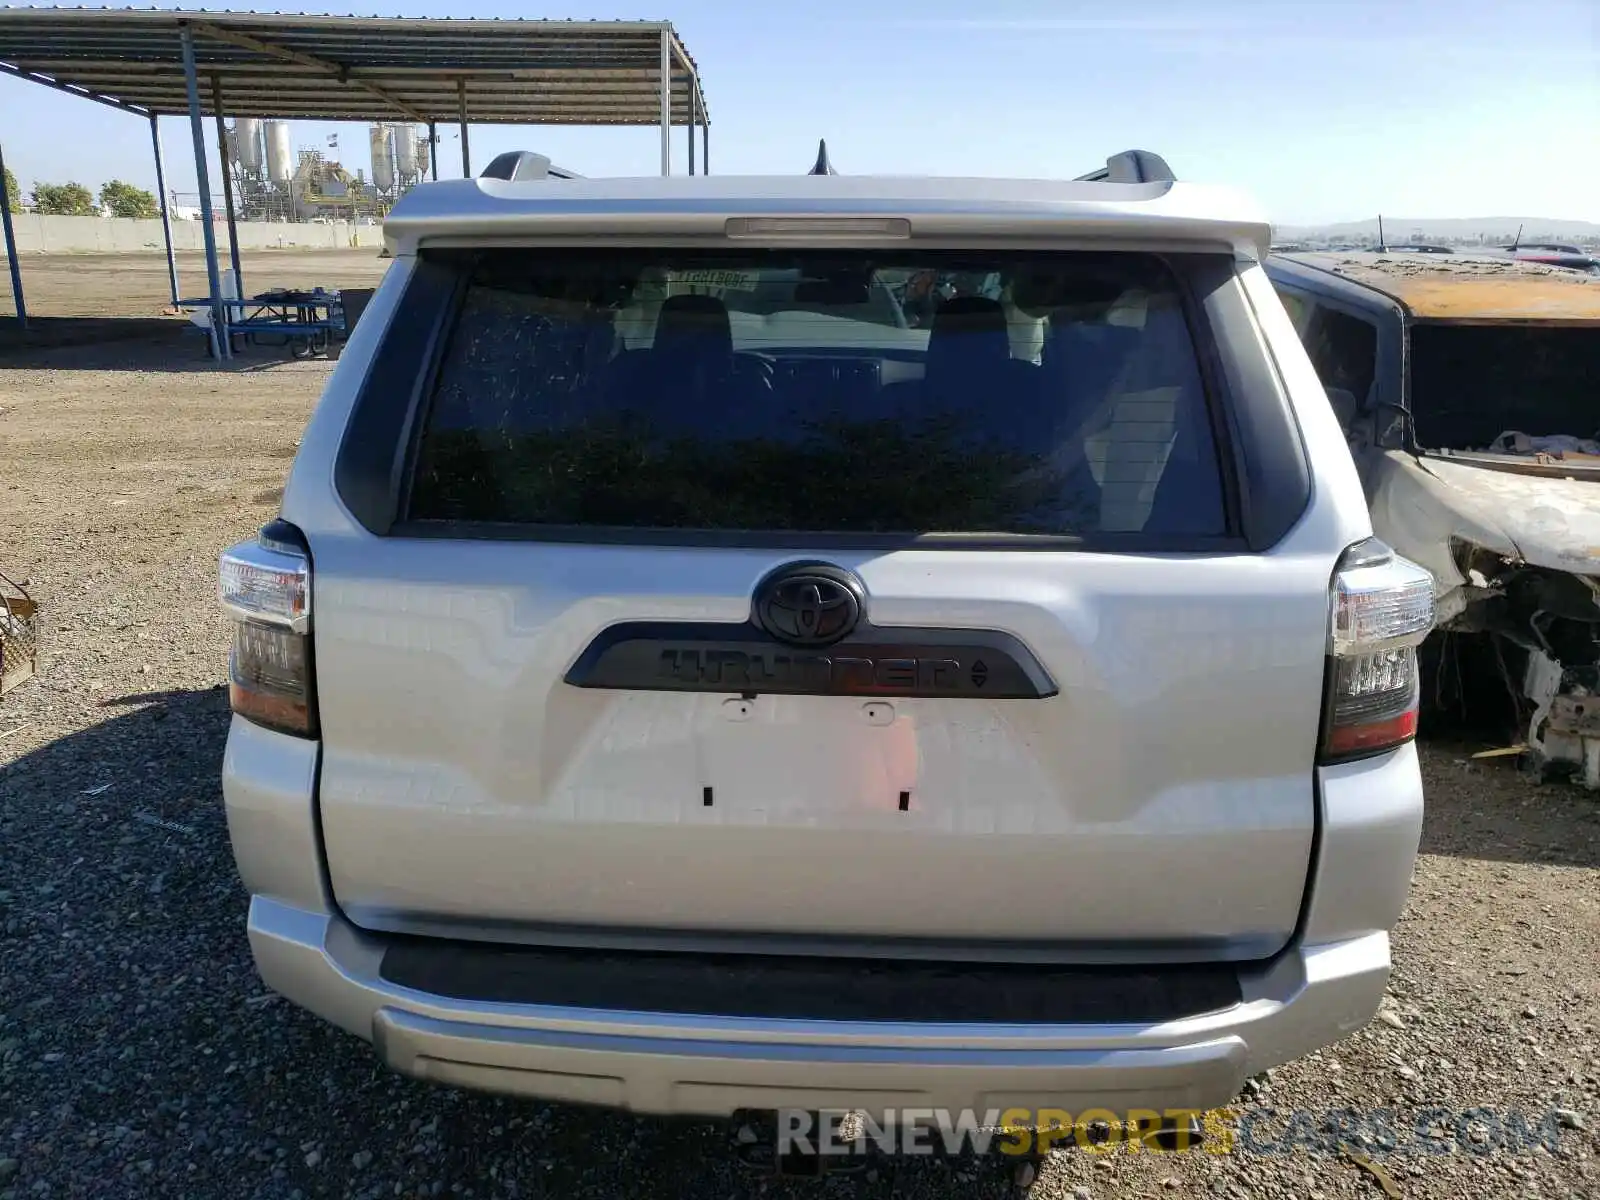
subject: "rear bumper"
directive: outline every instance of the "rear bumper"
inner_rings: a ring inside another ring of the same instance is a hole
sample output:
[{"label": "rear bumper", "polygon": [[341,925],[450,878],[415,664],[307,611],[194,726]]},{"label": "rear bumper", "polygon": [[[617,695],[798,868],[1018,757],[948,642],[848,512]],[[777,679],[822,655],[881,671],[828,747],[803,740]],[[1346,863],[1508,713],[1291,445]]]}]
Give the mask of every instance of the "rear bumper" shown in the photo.
[{"label": "rear bumper", "polygon": [[287,998],[373,1043],[387,1065],[407,1075],[455,1086],[663,1114],[724,1115],[745,1108],[1068,1108],[1209,1108],[1234,1099],[1248,1075],[1312,1051],[1367,1023],[1377,1008],[1389,971],[1389,937],[1379,932],[1338,944],[1292,950],[1266,969],[1241,976],[1243,1001],[1219,1012],[1148,1025],[1022,1025],[796,1021],[464,1002],[394,986],[379,974],[385,943],[325,911],[309,911],[259,896],[251,901],[248,936],[264,983]]},{"label": "rear bumper", "polygon": [[659,1113],[717,1115],[743,1108],[1065,1108],[1208,1108],[1232,1101],[1248,1076],[1335,1042],[1372,1019],[1383,993],[1390,966],[1388,933],[1404,904],[1422,824],[1421,783],[1415,748],[1318,771],[1319,836],[1299,938],[1269,964],[1241,967],[1239,1001],[1212,1012],[1142,1023],[1025,1023],[780,1019],[462,1000],[394,984],[380,972],[388,942],[345,921],[330,896],[317,837],[315,790],[318,746],[236,720],[224,760],[223,785],[236,862],[250,894],[249,937],[258,970],[270,989],[375,1045],[383,1060],[401,1073],[458,1086]]}]

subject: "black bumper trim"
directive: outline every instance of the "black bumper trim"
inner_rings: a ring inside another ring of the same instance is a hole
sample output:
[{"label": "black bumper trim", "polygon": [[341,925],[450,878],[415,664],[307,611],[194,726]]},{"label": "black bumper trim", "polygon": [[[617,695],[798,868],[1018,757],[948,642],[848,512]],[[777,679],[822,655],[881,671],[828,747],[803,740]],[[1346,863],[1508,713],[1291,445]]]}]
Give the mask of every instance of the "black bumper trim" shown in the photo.
[{"label": "black bumper trim", "polygon": [[597,951],[504,946],[407,936],[390,942],[379,971],[388,983],[462,1001],[753,1018],[846,1021],[1049,1024],[1144,1023],[1171,1020],[1227,1009],[1242,1002],[1237,971],[1229,964],[1176,965],[1146,968],[922,963],[777,956]]}]

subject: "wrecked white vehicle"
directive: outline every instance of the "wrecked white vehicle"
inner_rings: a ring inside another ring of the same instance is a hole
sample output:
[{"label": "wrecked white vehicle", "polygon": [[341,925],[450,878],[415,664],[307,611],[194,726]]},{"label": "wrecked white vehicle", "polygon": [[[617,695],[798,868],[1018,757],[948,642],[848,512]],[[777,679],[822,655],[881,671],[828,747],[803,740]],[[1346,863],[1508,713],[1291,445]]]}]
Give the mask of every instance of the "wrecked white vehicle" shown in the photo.
[{"label": "wrecked white vehicle", "polygon": [[1528,765],[1541,775],[1565,771],[1600,789],[1600,278],[1560,268],[1496,258],[1372,253],[1291,253],[1270,258],[1266,267],[1339,413],[1365,486],[1376,534],[1436,577],[1438,629],[1425,659],[1424,702],[1483,727],[1495,726],[1526,742]]}]

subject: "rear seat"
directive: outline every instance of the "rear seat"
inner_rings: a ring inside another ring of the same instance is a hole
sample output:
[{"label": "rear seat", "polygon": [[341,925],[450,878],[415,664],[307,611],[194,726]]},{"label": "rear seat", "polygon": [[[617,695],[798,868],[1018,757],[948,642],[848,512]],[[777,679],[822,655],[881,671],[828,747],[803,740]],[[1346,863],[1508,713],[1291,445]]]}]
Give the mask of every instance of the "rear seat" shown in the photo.
[{"label": "rear seat", "polygon": [[[1185,486],[1193,471],[1210,471],[1214,449],[1203,391],[1191,351],[1171,349],[1170,341],[1190,337],[1181,312],[1159,305],[1144,311],[1142,328],[1125,328],[1110,324],[1070,325],[1052,332],[1046,348],[1046,371],[1075,402],[1068,405],[1079,428],[1084,458],[1099,490],[1099,526],[1107,532],[1132,532],[1142,529],[1160,508],[1163,528],[1186,532],[1221,532],[1224,517],[1214,489]],[[1194,494],[1211,498],[1195,509]],[[1180,364],[1181,375],[1172,375],[1172,364]]]},{"label": "rear seat", "polygon": [[628,352],[614,360],[607,390],[608,408],[639,418],[653,435],[670,437],[677,433],[726,433],[758,416],[766,389],[761,374],[734,351],[729,312],[721,300],[701,293],[670,296],[662,302],[651,347]]},{"label": "rear seat", "polygon": [[970,420],[980,440],[999,440],[1009,449],[1036,454],[1041,452],[1040,437],[1047,437],[1048,412],[1039,389],[1041,374],[1036,365],[1012,357],[1004,308],[998,300],[970,296],[950,299],[938,307],[931,326],[923,380],[916,383],[890,385],[885,391],[893,394],[892,406],[901,419],[915,422],[954,416]]}]

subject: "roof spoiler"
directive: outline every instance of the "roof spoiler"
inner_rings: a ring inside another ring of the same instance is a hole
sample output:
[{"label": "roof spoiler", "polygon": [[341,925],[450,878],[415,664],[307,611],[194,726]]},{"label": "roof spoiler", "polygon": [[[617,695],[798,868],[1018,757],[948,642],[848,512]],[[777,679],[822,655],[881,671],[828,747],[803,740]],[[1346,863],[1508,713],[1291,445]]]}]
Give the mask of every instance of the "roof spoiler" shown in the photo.
[{"label": "roof spoiler", "polygon": [[1121,183],[1126,184],[1153,182],[1176,182],[1175,176],[1164,159],[1150,151],[1133,149],[1118,153],[1107,159],[1105,167],[1091,173],[1077,177],[1077,181]]},{"label": "roof spoiler", "polygon": [[550,178],[565,179],[577,179],[583,177],[574,172],[555,166],[547,156],[525,151],[509,151],[496,156],[481,172],[479,178],[519,182],[524,181]]},{"label": "roof spoiler", "polygon": [[827,153],[825,139],[819,139],[819,146],[816,160],[808,175],[836,175],[837,173],[832,166]]}]

